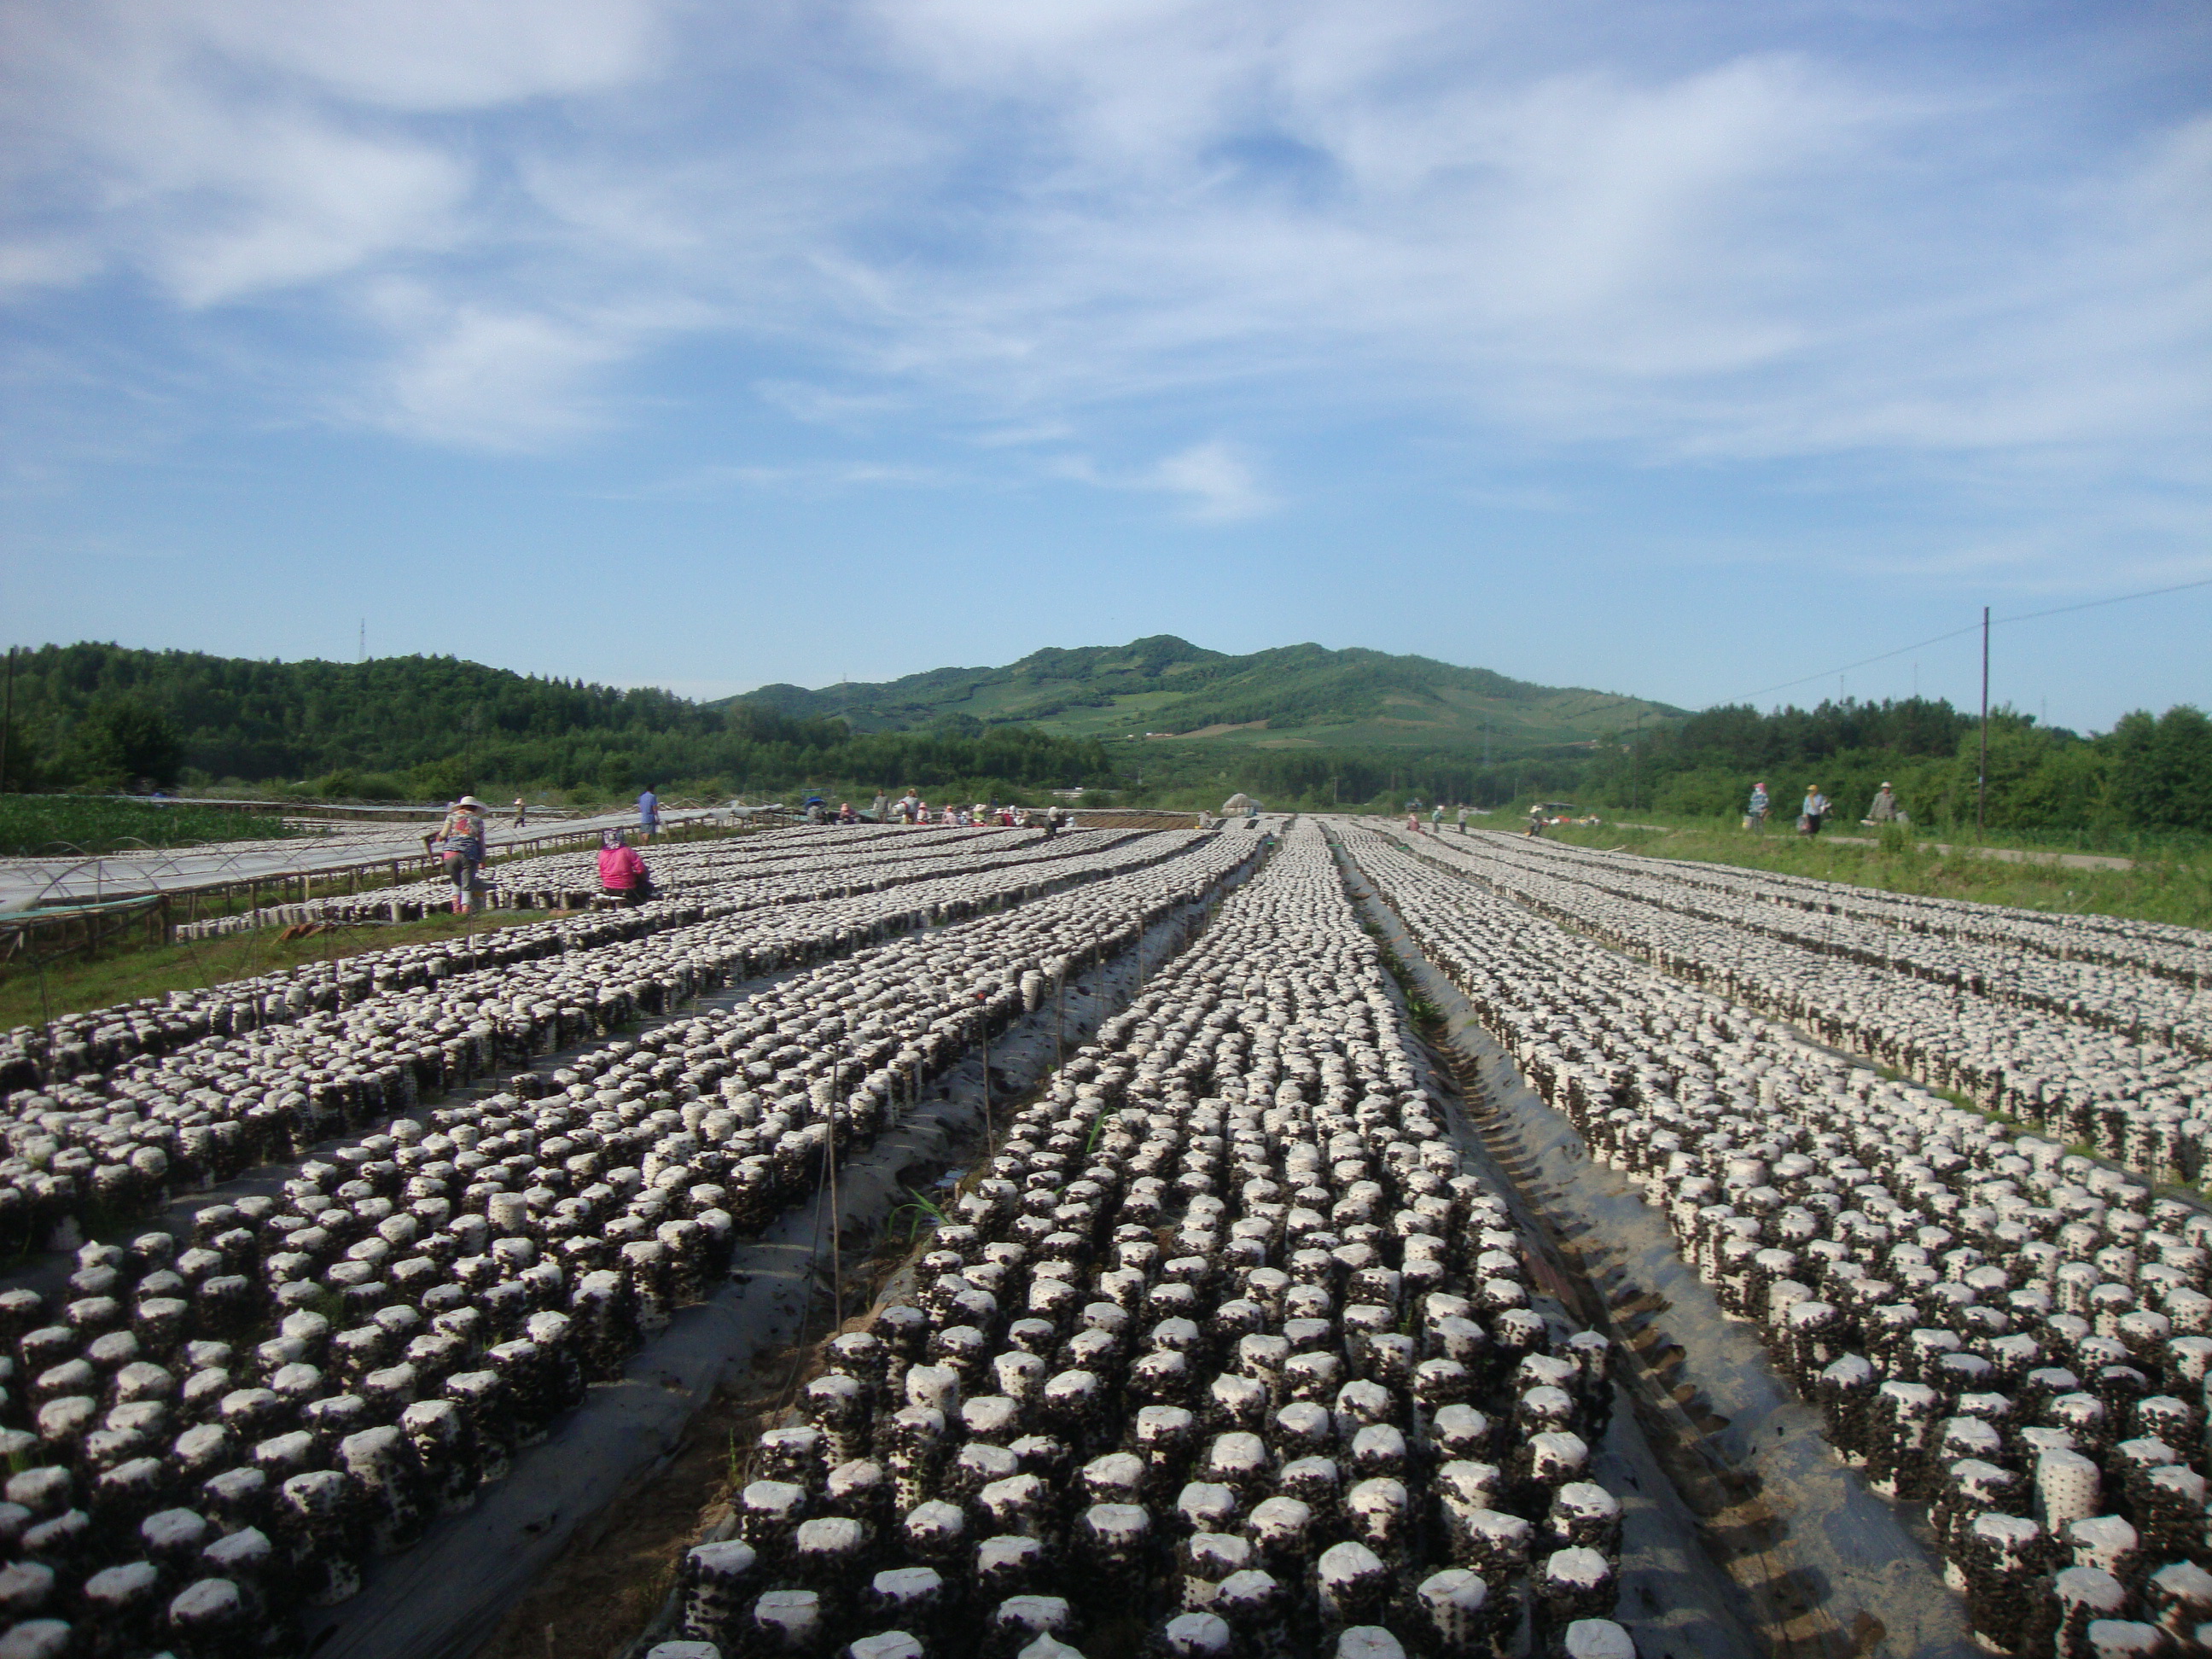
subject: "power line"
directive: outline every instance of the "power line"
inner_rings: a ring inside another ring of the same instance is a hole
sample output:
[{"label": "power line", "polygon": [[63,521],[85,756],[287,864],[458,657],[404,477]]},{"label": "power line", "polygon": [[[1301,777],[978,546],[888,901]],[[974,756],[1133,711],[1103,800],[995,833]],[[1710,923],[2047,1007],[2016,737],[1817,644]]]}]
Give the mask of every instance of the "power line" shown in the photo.
[{"label": "power line", "polygon": [[[1814,682],[1978,631],[1984,624],[1973,623],[1850,664],[1765,688],[1747,695],[1739,701],[1749,702],[1773,692]],[[1990,619],[1989,627],[2039,619],[2118,603],[2212,586],[2212,577],[2015,616]]]},{"label": "power line", "polygon": [[1789,689],[1890,659],[1930,645],[1977,631],[1980,625],[1977,623],[1917,642],[1846,665],[1761,689],[1741,699],[1747,702],[1774,691]]},{"label": "power line", "polygon": [[2204,578],[2152,590],[2098,599],[2019,616],[1996,619],[1997,623],[2027,621],[2148,597],[2152,597],[2212,585],[2212,578]]}]

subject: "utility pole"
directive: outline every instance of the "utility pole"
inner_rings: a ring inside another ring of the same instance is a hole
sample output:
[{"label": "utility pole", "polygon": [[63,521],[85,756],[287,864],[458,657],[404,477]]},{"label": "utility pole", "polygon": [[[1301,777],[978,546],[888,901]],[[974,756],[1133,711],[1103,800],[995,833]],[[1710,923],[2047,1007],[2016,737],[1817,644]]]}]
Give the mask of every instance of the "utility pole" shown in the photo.
[{"label": "utility pole", "polygon": [[12,645],[9,647],[6,665],[4,702],[0,702],[0,794],[6,793],[8,747],[12,721],[12,694],[16,651]]},{"label": "utility pole", "polygon": [[1978,781],[1977,832],[1985,832],[1985,823],[1989,702],[1990,628],[1990,608],[1984,605],[1982,630],[1981,714]]},{"label": "utility pole", "polygon": [[841,1217],[836,1166],[836,1109],[842,1083],[842,1070],[847,1038],[840,1036],[840,1055],[833,1064],[831,1096],[826,1113],[826,1177],[830,1212],[833,1301],[831,1326],[834,1330],[842,1327],[844,1317],[842,1294]]}]

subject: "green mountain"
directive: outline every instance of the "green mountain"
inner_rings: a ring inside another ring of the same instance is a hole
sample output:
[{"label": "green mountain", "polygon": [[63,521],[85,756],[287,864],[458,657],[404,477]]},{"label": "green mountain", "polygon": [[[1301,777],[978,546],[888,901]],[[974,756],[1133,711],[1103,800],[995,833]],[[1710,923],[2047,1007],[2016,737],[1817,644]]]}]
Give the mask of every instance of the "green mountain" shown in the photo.
[{"label": "green mountain", "polygon": [[1300,644],[1238,656],[1208,650],[1170,635],[1118,646],[1041,650],[1003,668],[941,668],[881,684],[844,684],[813,690],[784,684],[765,686],[739,699],[794,718],[843,718],[858,732],[1024,724],[1057,736],[1269,749],[1522,750],[1573,744],[1682,718],[1687,712],[1650,701],[1580,688],[1547,687],[1417,656]]}]

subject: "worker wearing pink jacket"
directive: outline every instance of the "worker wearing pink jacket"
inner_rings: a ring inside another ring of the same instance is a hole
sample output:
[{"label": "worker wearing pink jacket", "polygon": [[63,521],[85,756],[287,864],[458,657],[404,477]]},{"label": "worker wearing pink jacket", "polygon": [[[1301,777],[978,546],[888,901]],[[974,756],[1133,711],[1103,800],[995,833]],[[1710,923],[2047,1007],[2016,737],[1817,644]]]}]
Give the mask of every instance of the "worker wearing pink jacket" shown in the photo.
[{"label": "worker wearing pink jacket", "polygon": [[599,854],[599,871],[603,893],[621,899],[626,908],[633,908],[653,895],[648,872],[639,853],[628,843],[622,831],[611,830],[604,835],[602,848]]}]

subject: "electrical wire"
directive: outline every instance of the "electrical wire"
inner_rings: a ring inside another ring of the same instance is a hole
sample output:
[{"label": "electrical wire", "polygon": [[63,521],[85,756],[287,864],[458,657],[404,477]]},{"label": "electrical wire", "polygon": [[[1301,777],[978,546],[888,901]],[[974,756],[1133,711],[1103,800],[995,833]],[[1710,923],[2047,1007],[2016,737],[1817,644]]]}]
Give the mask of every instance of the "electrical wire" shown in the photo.
[{"label": "electrical wire", "polygon": [[[1824,679],[1978,631],[1983,624],[1971,623],[1930,638],[1848,664],[1761,689],[1735,701],[1747,702],[1771,693]],[[2111,605],[2212,586],[2212,577],[2169,586],[1990,620],[1990,627],[2039,619]]]}]

